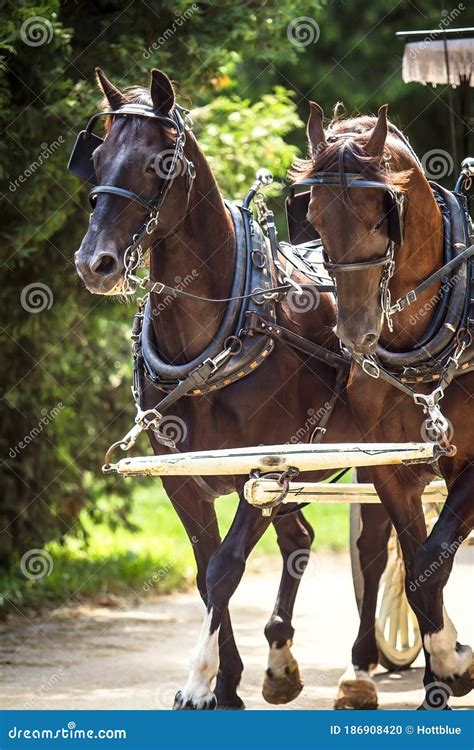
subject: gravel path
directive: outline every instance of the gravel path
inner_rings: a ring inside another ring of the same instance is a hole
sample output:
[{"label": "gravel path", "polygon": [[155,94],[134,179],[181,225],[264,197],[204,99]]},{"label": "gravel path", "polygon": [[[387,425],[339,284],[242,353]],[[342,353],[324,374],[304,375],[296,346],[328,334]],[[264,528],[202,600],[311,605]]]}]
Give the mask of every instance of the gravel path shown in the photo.
[{"label": "gravel path", "polygon": [[[13,616],[0,625],[0,704],[2,708],[72,709],[161,709],[170,707],[175,691],[184,683],[189,654],[199,630],[203,609],[196,593],[190,592],[139,602],[132,606],[111,600],[112,606],[78,605],[57,610],[30,622],[19,616]],[[304,690],[293,703],[282,707],[268,706],[260,694],[267,653],[263,629],[273,605],[279,577],[279,558],[259,558],[252,562],[239,590],[233,598],[231,609],[237,641],[245,666],[240,692],[248,708],[295,709],[331,708],[339,677],[346,667],[357,626],[357,614],[354,600],[348,555],[315,554],[304,577],[296,606],[294,655],[298,659],[305,684]],[[460,642],[473,644],[474,616],[472,597],[474,547],[460,550],[446,593],[448,611],[457,627]],[[421,701],[422,660],[419,656],[414,669],[396,674],[388,674],[381,669],[376,679],[380,706],[384,708],[415,708]],[[451,701],[453,706],[474,708],[473,692],[469,696]]]}]

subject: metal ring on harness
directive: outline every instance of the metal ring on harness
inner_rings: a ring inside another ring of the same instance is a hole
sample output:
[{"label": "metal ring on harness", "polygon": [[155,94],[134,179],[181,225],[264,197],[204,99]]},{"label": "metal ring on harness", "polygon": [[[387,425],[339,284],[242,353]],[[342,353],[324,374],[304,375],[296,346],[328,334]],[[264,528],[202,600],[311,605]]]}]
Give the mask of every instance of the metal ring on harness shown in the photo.
[{"label": "metal ring on harness", "polygon": [[254,478],[269,479],[275,480],[282,488],[282,489],[275,499],[259,506],[259,507],[264,515],[269,515],[268,511],[270,511],[277,506],[281,504],[288,494],[290,481],[296,477],[299,473],[299,469],[295,467],[289,467],[283,472],[272,472],[263,474],[257,469],[250,471],[250,477]]},{"label": "metal ring on harness", "polygon": [[265,254],[261,250],[253,249],[251,254],[251,258],[254,266],[260,269],[264,268],[266,265],[266,261]]},{"label": "metal ring on harness", "polygon": [[241,349],[242,351],[243,342],[238,336],[234,335],[230,335],[225,339],[224,344],[224,350],[230,350],[230,356],[234,356],[240,353]]}]

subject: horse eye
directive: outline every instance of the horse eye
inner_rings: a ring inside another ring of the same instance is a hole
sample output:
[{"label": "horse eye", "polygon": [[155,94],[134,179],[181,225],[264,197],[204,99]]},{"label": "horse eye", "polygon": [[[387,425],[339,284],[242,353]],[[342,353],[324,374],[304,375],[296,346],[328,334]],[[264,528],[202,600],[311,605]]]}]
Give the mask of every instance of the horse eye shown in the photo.
[{"label": "horse eye", "polygon": [[378,230],[382,225],[385,217],[382,217],[382,219],[380,219],[380,221],[375,224],[372,230],[374,232]]},{"label": "horse eye", "polygon": [[148,173],[155,173],[156,171],[156,157],[154,157],[149,163],[147,166],[145,171]]}]

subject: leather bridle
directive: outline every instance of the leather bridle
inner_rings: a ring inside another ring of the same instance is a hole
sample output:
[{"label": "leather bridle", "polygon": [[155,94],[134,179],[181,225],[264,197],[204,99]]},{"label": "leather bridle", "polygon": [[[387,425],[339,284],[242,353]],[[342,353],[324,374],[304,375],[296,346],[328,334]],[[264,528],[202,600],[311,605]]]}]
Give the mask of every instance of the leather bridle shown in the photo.
[{"label": "leather bridle", "polygon": [[97,113],[90,120],[86,129],[79,134],[67,168],[74,174],[95,184],[96,178],[92,160],[93,151],[104,141],[92,133],[96,121],[100,118],[110,116],[136,116],[154,120],[174,130],[176,134],[169,167],[161,176],[161,185],[157,196],[149,200],[126,188],[114,185],[96,185],[89,191],[89,200],[93,211],[95,207],[97,196],[103,194],[115,195],[137,203],[149,212],[147,219],[133,236],[124,253],[124,263],[123,292],[127,294],[135,292],[136,284],[130,277],[142,262],[144,252],[141,244],[158,226],[159,214],[167,194],[178,172],[178,163],[182,162],[184,166],[182,171],[187,181],[187,204],[195,175],[195,165],[184,156],[184,147],[186,136],[186,130],[190,130],[191,123],[187,111],[176,105],[168,116],[147,105],[127,103],[118,109]]},{"label": "leather bridle", "polygon": [[380,280],[381,300],[382,308],[390,330],[394,327],[391,318],[391,301],[390,292],[388,288],[389,282],[394,273],[395,261],[395,247],[401,245],[403,238],[401,212],[402,196],[389,188],[385,182],[367,179],[358,173],[338,172],[321,172],[315,173],[312,177],[296,182],[295,185],[318,186],[334,186],[344,188],[366,188],[383,190],[386,209],[384,216],[388,220],[387,243],[384,255],[374,259],[352,262],[335,262],[331,260],[325,251],[323,251],[323,265],[333,279],[336,288],[335,273],[346,272],[363,271],[374,268],[382,268],[382,275]]}]

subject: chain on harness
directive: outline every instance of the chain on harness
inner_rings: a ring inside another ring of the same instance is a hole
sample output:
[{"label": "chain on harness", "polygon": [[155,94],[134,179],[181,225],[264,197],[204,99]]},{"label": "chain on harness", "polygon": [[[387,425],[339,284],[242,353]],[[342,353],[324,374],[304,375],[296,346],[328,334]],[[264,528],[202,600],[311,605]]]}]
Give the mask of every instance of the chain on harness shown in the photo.
[{"label": "chain on harness", "polygon": [[426,435],[439,445],[439,455],[453,457],[457,451],[456,446],[451,443],[450,430],[450,423],[444,416],[439,405],[447,387],[452,381],[459,366],[462,355],[472,342],[472,334],[467,330],[457,332],[457,344],[453,353],[446,362],[441,373],[437,387],[429,394],[419,393],[406,384],[402,383],[394,376],[386,370],[372,357],[353,354],[354,359],[358,362],[366,374],[376,379],[381,378],[401,390],[408,395],[413,398],[415,404],[422,407],[425,418],[423,425]]}]

